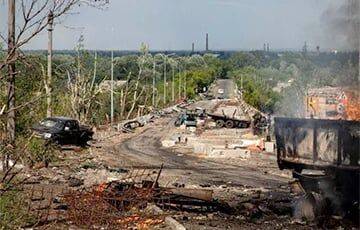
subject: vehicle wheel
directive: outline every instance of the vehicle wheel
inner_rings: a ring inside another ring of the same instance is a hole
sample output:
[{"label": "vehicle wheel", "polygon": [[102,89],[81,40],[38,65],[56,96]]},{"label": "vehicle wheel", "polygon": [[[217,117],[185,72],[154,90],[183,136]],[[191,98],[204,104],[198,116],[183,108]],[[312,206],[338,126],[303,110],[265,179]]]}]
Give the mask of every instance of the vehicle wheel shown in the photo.
[{"label": "vehicle wheel", "polygon": [[224,127],[225,122],[222,120],[217,120],[216,123],[216,127],[220,128]]},{"label": "vehicle wheel", "polygon": [[56,147],[60,148],[62,144],[60,140],[58,139],[54,139],[47,144],[52,145]]},{"label": "vehicle wheel", "polygon": [[87,133],[86,134],[85,132],[81,134],[79,139],[78,143],[81,147],[85,147],[88,146],[88,143],[87,143],[90,139]]},{"label": "vehicle wheel", "polygon": [[234,126],[234,121],[230,120],[228,120],[228,122],[227,120],[225,124],[226,128],[233,128]]}]

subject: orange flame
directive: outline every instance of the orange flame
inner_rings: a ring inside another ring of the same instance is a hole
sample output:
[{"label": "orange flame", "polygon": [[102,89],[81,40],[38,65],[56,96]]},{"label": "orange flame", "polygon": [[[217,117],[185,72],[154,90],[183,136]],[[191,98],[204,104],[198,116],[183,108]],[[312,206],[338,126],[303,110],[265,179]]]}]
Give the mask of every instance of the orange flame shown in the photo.
[{"label": "orange flame", "polygon": [[360,101],[359,92],[356,93],[352,92],[354,93],[350,93],[347,95],[348,97],[347,103],[345,107],[347,118],[347,120],[360,120]]}]

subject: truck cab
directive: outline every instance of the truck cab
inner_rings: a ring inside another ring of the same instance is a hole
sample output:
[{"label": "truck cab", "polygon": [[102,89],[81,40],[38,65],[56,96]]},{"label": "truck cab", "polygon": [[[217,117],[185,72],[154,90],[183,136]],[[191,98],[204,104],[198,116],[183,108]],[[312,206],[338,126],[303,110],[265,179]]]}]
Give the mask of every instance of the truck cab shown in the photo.
[{"label": "truck cab", "polygon": [[46,118],[33,126],[32,130],[34,131],[36,137],[38,137],[54,143],[58,145],[86,145],[87,141],[92,139],[93,132],[90,127],[80,125],[79,121],[75,119],[64,117],[50,117]]}]

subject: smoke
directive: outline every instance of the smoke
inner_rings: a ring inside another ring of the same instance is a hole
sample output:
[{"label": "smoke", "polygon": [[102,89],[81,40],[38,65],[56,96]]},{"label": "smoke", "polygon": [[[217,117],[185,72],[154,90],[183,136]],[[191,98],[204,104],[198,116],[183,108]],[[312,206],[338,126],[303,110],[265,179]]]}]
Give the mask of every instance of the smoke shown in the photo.
[{"label": "smoke", "polygon": [[359,51],[359,28],[360,24],[359,7],[359,0],[345,0],[339,5],[333,5],[323,12],[321,19],[321,24],[325,34],[325,41],[326,45],[333,48],[342,50],[355,51]]}]

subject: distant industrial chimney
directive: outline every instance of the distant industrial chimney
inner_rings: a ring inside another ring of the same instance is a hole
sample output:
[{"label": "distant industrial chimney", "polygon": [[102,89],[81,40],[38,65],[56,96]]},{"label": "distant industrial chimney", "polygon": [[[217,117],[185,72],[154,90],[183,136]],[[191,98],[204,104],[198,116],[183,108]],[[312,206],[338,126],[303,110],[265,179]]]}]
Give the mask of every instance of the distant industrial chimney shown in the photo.
[{"label": "distant industrial chimney", "polygon": [[308,48],[306,40],[304,43],[303,50],[302,50],[304,54],[307,54],[307,50]]},{"label": "distant industrial chimney", "polygon": [[317,55],[320,55],[320,48],[319,44],[316,48],[317,52]]},{"label": "distant industrial chimney", "polygon": [[195,49],[195,45],[196,44],[192,43],[192,53],[194,53]]},{"label": "distant industrial chimney", "polygon": [[266,44],[264,42],[263,47],[263,51],[266,52]]},{"label": "distant industrial chimney", "polygon": [[206,33],[206,51],[209,51],[209,44],[208,33]]},{"label": "distant industrial chimney", "polygon": [[267,52],[271,51],[270,50],[269,43],[267,43]]}]

